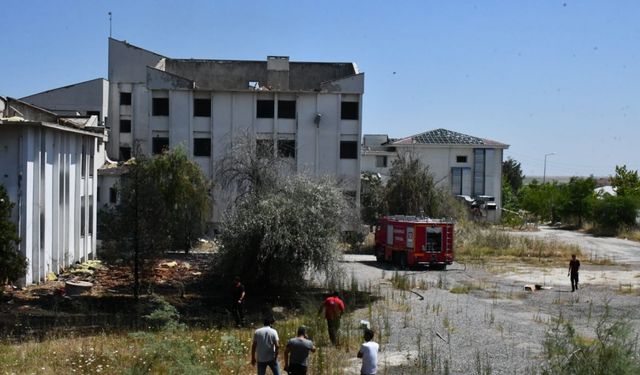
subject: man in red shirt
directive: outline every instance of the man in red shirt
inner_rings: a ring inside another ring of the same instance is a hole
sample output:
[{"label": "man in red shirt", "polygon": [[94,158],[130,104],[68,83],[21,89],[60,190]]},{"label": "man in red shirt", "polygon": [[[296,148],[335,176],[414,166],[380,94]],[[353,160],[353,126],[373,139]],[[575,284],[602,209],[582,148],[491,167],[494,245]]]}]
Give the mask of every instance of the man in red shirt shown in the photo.
[{"label": "man in red shirt", "polygon": [[345,308],[343,301],[339,297],[337,292],[333,292],[330,296],[326,298],[320,307],[318,314],[324,309],[327,322],[328,331],[330,340],[333,345],[339,346],[339,336],[340,320]]}]

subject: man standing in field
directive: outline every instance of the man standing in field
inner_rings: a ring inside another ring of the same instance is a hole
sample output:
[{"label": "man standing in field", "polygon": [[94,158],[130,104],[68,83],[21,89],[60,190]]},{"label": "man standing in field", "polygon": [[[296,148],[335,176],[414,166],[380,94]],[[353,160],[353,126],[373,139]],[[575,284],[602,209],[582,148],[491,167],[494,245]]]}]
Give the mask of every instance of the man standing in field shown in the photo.
[{"label": "man standing in field", "polygon": [[320,314],[324,308],[330,341],[335,346],[339,346],[339,338],[340,320],[345,308],[343,301],[338,296],[338,292],[336,291],[326,298],[320,307],[318,314]]},{"label": "man standing in field", "polygon": [[306,327],[302,326],[297,329],[297,337],[290,339],[287,343],[284,355],[285,363],[285,370],[291,375],[306,375],[308,370],[309,361],[308,358],[310,352],[315,352],[316,348],[311,340],[308,339]]},{"label": "man standing in field", "polygon": [[373,341],[374,335],[373,330],[369,329],[365,329],[364,334],[364,338],[365,342],[361,346],[360,350],[357,354],[357,357],[362,359],[361,375],[377,375],[377,357],[379,349],[379,345]]},{"label": "man standing in field", "polygon": [[578,289],[578,282],[579,278],[578,274],[580,266],[580,262],[577,259],[575,254],[572,254],[572,258],[571,261],[570,259],[568,276],[570,276],[572,288],[572,292],[573,292]]},{"label": "man standing in field", "polygon": [[231,289],[231,311],[235,321],[237,327],[244,326],[245,322],[244,317],[244,305],[243,307],[245,296],[245,288],[241,281],[240,277],[236,276],[234,279],[232,288]]},{"label": "man standing in field", "polygon": [[272,317],[264,318],[264,325],[262,328],[255,330],[251,351],[251,364],[255,366],[257,363],[257,375],[265,375],[267,367],[271,368],[273,375],[280,375],[280,370],[278,362],[279,339],[277,331],[271,327],[275,320]]}]

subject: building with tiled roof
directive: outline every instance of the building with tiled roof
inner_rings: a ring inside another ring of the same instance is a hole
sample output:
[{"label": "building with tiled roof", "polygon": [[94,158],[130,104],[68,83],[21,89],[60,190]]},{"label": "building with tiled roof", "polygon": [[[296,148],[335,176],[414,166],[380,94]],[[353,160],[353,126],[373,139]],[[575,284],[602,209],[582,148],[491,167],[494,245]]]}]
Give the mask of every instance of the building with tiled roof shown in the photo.
[{"label": "building with tiled roof", "polygon": [[363,136],[361,171],[377,173],[386,181],[393,163],[400,156],[410,156],[419,159],[429,170],[438,186],[448,188],[455,195],[464,197],[466,201],[483,201],[485,209],[484,213],[489,220],[500,220],[502,173],[503,150],[509,148],[507,144],[488,139],[440,128],[402,138],[392,139],[384,134]]}]

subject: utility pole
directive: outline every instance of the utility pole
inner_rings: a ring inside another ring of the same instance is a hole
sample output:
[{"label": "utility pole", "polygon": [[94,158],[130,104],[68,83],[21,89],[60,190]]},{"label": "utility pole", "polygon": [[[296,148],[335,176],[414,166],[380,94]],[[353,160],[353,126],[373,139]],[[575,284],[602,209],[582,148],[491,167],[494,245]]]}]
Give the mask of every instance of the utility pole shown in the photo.
[{"label": "utility pole", "polygon": [[544,157],[544,164],[543,175],[543,179],[542,183],[544,184],[546,180],[546,171],[547,157],[556,154],[555,152],[550,152],[552,153],[545,154]]}]

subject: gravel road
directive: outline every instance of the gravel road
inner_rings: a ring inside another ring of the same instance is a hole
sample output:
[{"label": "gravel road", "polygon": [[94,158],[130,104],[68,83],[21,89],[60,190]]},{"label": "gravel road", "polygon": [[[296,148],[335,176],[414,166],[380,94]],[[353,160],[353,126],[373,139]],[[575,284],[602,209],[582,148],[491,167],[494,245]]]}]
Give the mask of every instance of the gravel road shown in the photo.
[{"label": "gravel road", "polygon": [[[580,334],[592,336],[599,318],[609,305],[612,317],[628,319],[636,331],[640,333],[640,310],[638,306],[638,293],[627,294],[620,292],[630,288],[637,288],[640,277],[640,257],[633,252],[638,245],[622,240],[589,237],[584,235],[560,233],[562,237],[598,251],[614,250],[619,260],[625,259],[625,265],[591,266],[581,271],[582,289],[572,294],[565,268],[540,269],[520,264],[484,265],[467,265],[456,263],[443,272],[426,269],[396,271],[389,266],[376,263],[375,257],[366,255],[345,255],[343,265],[346,273],[358,279],[361,285],[371,285],[373,290],[385,297],[370,309],[357,310],[352,317],[356,323],[363,319],[371,320],[381,335],[382,349],[379,360],[381,367],[380,374],[436,374],[448,372],[452,374],[483,374],[490,370],[492,374],[530,374],[539,371],[543,362],[543,344],[546,334],[554,328],[559,318],[571,322]],[[390,280],[396,273],[407,277],[416,287],[410,292],[402,292],[392,286]],[[615,274],[626,273],[631,281],[628,286],[600,277],[589,277],[601,273]],[[532,292],[524,291],[524,285],[528,283],[544,284],[551,289]],[[357,374],[359,362],[354,359],[351,368],[344,370],[349,374]],[[539,235],[548,236],[549,231],[543,230]]]}]

